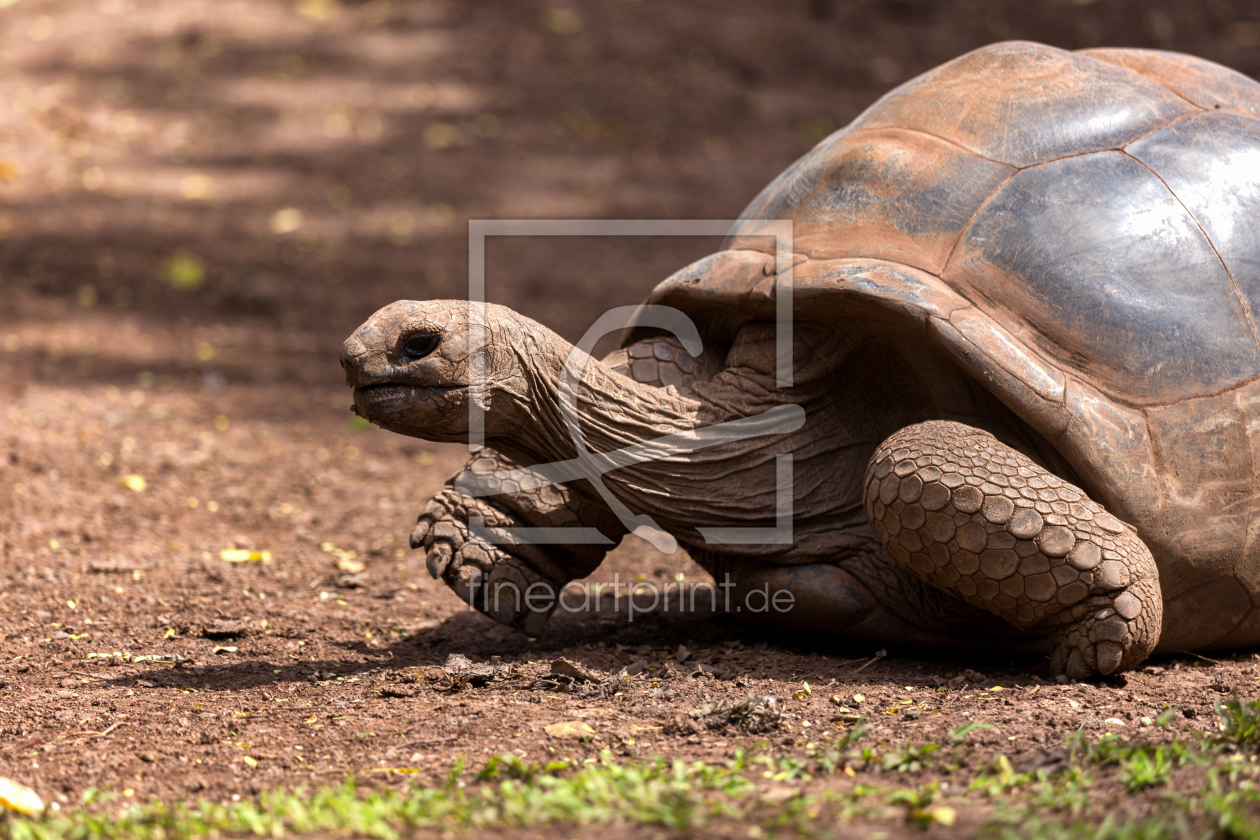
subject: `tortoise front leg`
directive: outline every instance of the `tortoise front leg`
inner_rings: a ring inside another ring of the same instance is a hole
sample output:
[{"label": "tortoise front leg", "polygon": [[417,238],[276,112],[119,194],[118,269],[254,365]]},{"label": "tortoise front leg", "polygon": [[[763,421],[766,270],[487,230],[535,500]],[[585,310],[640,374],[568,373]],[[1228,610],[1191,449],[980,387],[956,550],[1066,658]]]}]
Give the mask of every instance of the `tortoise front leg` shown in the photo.
[{"label": "tortoise front leg", "polygon": [[[412,533],[411,546],[426,550],[426,565],[433,579],[441,579],[471,606],[531,637],[539,635],[558,602],[546,594],[558,595],[569,581],[585,577],[595,570],[608,552],[627,532],[622,523],[593,493],[581,493],[566,485],[505,493],[488,499],[470,498],[449,486],[426,504]],[[673,337],[646,339],[603,359],[611,369],[644,384],[687,390],[698,381],[707,381],[721,368],[722,360],[708,349],[696,360]],[[468,525],[469,514],[482,517],[489,528],[538,528],[595,527],[612,541],[604,545],[494,545],[471,538]],[[487,449],[473,457],[465,468],[472,471],[506,471],[519,466],[500,453]],[[545,584],[533,590],[536,596],[527,601],[524,596],[534,584]]]},{"label": "tortoise front leg", "polygon": [[910,426],[889,437],[870,460],[865,478],[864,509],[879,539],[908,569],[928,583],[998,615],[1017,628],[1043,630],[1051,640],[1051,670],[1078,680],[1096,672],[1110,674],[1136,667],[1155,648],[1161,629],[1162,603],[1156,566],[1150,551],[1132,529],[1074,487],[983,431],[955,422],[933,421]]},{"label": "tortoise front leg", "polygon": [[[426,550],[426,564],[431,577],[442,580],[471,606],[503,624],[513,626],[530,637],[538,636],[556,607],[560,593],[568,582],[587,576],[601,563],[609,549],[627,532],[609,509],[576,493],[566,486],[551,486],[499,495],[488,499],[468,497],[449,486],[425,504],[410,537],[411,547]],[[611,541],[603,545],[579,545],[493,544],[471,537],[468,517],[480,516],[488,529],[595,527]],[[518,466],[499,453],[487,448],[470,460],[466,468],[477,473],[513,470]]]}]

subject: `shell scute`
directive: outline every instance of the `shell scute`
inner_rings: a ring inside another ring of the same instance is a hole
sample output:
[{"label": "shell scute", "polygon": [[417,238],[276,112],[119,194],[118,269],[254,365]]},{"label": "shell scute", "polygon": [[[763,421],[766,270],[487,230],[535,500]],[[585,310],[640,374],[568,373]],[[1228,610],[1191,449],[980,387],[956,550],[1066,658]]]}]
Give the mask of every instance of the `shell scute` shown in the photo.
[{"label": "shell scute", "polygon": [[1126,148],[1126,152],[1157,174],[1206,234],[1250,312],[1253,325],[1260,310],[1260,210],[1260,116],[1212,111],[1186,118],[1143,137]]},{"label": "shell scute", "polygon": [[1216,63],[1189,55],[1156,50],[1103,48],[1083,50],[1077,54],[1116,65],[1153,81],[1205,110],[1227,108],[1260,116],[1260,84],[1240,73]]},{"label": "shell scute", "polygon": [[901,127],[914,129],[945,138],[992,160],[1022,167],[1069,155],[1119,147],[1159,125],[1195,110],[1192,104],[1159,83],[1106,62],[1039,44],[1013,41],[982,48],[938,67],[890,92],[855,121],[852,128]]},{"label": "shell scute", "polygon": [[[954,144],[925,134],[893,127],[867,131],[844,131],[830,137],[790,168],[790,184],[766,189],[756,213],[759,217],[793,220],[794,251],[815,260],[851,258],[884,259],[939,274],[960,234],[964,230],[978,205],[1016,172],[1013,167],[985,159]],[[766,237],[736,237],[729,248],[754,250],[773,249]]]},{"label": "shell scute", "polygon": [[987,313],[1047,355],[1076,363],[1072,366],[1110,392],[1141,403],[1162,403],[1205,394],[1260,375],[1260,347],[1228,274],[1198,224],[1154,172],[1121,152],[1105,152],[1057,161],[1023,171],[986,204],[964,236],[942,279],[974,298],[992,301]]}]

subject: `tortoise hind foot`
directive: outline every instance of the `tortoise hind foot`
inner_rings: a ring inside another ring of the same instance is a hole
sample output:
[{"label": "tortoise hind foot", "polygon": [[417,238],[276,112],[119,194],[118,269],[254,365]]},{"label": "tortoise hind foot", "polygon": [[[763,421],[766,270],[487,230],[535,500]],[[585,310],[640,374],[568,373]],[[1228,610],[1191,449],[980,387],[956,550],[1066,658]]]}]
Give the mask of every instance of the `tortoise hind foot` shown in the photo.
[{"label": "tortoise hind foot", "polygon": [[[849,573],[831,564],[817,563],[787,566],[749,558],[741,558],[728,563],[715,564],[699,561],[713,575],[721,594],[723,608],[754,625],[768,630],[791,631],[829,635],[853,635],[854,630],[865,625],[880,625],[882,610],[866,589]],[[896,633],[887,633],[879,638],[896,638]]]},{"label": "tortoise hind foot", "polygon": [[736,617],[763,630],[798,633],[801,638],[872,642],[881,645],[950,649],[983,647],[1022,652],[1038,651],[1044,646],[1036,635],[1002,632],[999,619],[927,586],[874,545],[870,553],[849,554],[833,562],[781,565],[754,558],[719,557],[701,550],[691,556],[712,575],[719,591],[715,601]]},{"label": "tortoise hind foot", "polygon": [[1156,566],[1150,552],[1131,527],[1118,520],[1078,488],[1064,481],[986,432],[959,423],[935,421],[908,426],[887,439],[868,462],[863,505],[880,542],[911,571],[926,582],[999,616],[1018,628],[1045,631],[1052,645],[1051,669],[1077,680],[1094,673],[1111,674],[1136,667],[1155,647],[1161,630],[1162,606]]}]

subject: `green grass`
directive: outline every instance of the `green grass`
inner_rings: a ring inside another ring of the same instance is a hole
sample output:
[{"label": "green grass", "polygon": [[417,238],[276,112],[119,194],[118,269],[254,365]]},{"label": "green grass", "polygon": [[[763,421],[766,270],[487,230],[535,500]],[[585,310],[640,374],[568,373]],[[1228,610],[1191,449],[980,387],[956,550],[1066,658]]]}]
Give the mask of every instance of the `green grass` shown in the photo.
[{"label": "green grass", "polygon": [[942,742],[885,748],[867,743],[860,722],[848,735],[775,754],[763,743],[720,764],[656,759],[617,761],[608,752],[579,763],[528,764],[513,756],[496,757],[474,772],[457,763],[444,785],[364,790],[350,780],[330,788],[270,791],[250,801],[125,805],[121,798],[90,791],[81,805],[38,818],[0,817],[0,837],[22,840],[171,840],[207,836],[274,836],[330,833],[393,839],[419,828],[464,830],[558,824],[642,824],[693,832],[713,823],[738,821],[771,835],[843,835],[846,821],[897,822],[924,829],[970,812],[984,835],[1002,840],[1045,838],[1069,840],[1187,840],[1260,837],[1260,703],[1232,699],[1216,704],[1222,723],[1220,734],[1153,743],[1107,736],[1095,741],[1078,732],[1066,739],[1067,763],[1056,772],[1019,770],[1001,753],[976,766],[971,724],[950,733]]},{"label": "green grass", "polygon": [[[1260,701],[1243,702],[1237,696],[1215,703],[1221,722],[1219,734],[1154,744],[1143,741],[1125,741],[1109,735],[1093,743],[1078,732],[1068,739],[1071,766],[1052,779],[1041,773],[1015,774],[1003,755],[971,785],[993,796],[1008,796],[985,833],[1001,840],[1032,838],[1054,840],[1193,840],[1221,838],[1260,838],[1260,705]],[[1128,796],[1145,793],[1139,815],[1092,800],[1090,794],[1104,778],[1121,784]],[[1169,786],[1177,772],[1189,773],[1180,791]],[[1172,708],[1155,720],[1162,728],[1174,719]]]},{"label": "green grass", "polygon": [[1203,789],[1192,795],[1167,794],[1155,803],[1152,813],[1135,818],[1114,814],[1082,814],[1071,819],[1027,809],[1005,812],[987,828],[990,836],[1004,840],[1023,840],[1028,837],[1043,840],[1199,840],[1203,838],[1260,838],[1260,823],[1256,820],[1260,807],[1260,793],[1251,779],[1231,786],[1222,780],[1223,773],[1208,769]]},{"label": "green grass", "polygon": [[493,759],[467,782],[461,765],[454,768],[446,786],[360,791],[352,780],[321,790],[272,791],[253,801],[166,806],[156,802],[113,814],[97,800],[66,814],[53,814],[40,819],[10,819],[1,829],[15,840],[48,840],[74,838],[178,840],[209,834],[273,836],[338,831],[390,839],[412,828],[431,827],[464,829],[493,826],[526,826],[549,822],[586,824],[622,820],[682,828],[695,828],[716,817],[740,815],[734,804],[753,787],[742,775],[724,767],[661,760],[616,764],[606,753],[601,760],[575,769],[562,762],[544,767],[526,765],[514,756]]}]

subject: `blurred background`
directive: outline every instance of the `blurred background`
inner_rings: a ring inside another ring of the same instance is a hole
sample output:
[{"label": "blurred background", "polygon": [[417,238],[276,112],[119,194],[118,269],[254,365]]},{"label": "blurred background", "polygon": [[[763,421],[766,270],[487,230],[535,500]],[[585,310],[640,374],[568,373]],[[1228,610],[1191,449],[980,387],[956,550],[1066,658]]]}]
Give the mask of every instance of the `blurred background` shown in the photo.
[{"label": "blurred background", "polygon": [[[1032,39],[1071,49],[1103,45],[1185,50],[1255,75],[1260,71],[1260,9],[1254,2],[1082,0],[990,3],[931,0],[624,0],[461,2],[454,0],[0,0],[0,238],[0,325],[9,355],[17,332],[21,368],[46,381],[84,376],[132,385],[144,351],[122,335],[89,349],[90,328],[55,340],[44,328],[26,336],[31,317],[113,322],[178,334],[184,345],[140,365],[155,375],[184,381],[337,380],[333,354],[340,339],[377,307],[397,298],[463,297],[466,290],[466,221],[470,218],[731,218],[778,171],[892,87],[950,58],[995,40]],[[492,242],[489,295],[575,337],[609,302],[637,301],[664,275],[711,249],[710,241]]]},{"label": "blurred background", "polygon": [[[0,519],[0,546],[17,558],[121,540],[133,551],[160,552],[257,542],[269,523],[308,512],[287,534],[322,538],[329,528],[367,544],[382,530],[405,531],[422,501],[460,461],[460,454],[362,430],[350,421],[336,353],[343,338],[371,312],[394,299],[465,296],[468,218],[730,218],[785,166],[898,83],[971,49],[1004,39],[1032,39],[1071,49],[1108,45],[1185,51],[1260,75],[1260,10],[1254,0],[1011,0],[498,0],[0,0]],[[679,239],[495,239],[488,246],[488,294],[574,339],[608,306],[639,302],[660,278],[714,249],[716,241]],[[420,465],[414,477],[391,483],[401,456]]]}]

